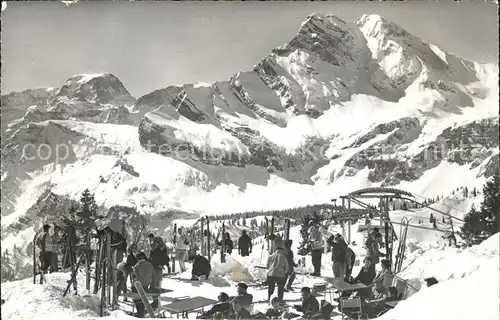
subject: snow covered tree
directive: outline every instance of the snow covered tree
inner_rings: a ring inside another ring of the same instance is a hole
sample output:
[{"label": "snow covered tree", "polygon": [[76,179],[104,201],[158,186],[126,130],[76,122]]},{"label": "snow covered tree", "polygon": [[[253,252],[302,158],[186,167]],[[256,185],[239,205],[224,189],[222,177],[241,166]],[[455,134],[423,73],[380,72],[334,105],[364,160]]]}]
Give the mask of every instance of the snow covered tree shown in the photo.
[{"label": "snow covered tree", "polygon": [[434,222],[434,217],[432,213],[430,213],[429,222],[432,223]]},{"label": "snow covered tree", "polygon": [[477,190],[474,186],[472,193],[472,197],[476,197],[477,195]]},{"label": "snow covered tree", "polygon": [[494,234],[500,231],[499,221],[500,203],[499,197],[500,179],[498,171],[489,181],[487,181],[483,188],[484,199],[478,212],[474,207],[464,216],[464,223],[461,229],[460,235],[463,237],[467,245],[477,244],[488,238]]},{"label": "snow covered tree", "polygon": [[433,228],[436,229],[437,229],[437,226],[435,218],[433,221]]},{"label": "snow covered tree", "polygon": [[442,223],[446,223],[445,216],[442,216]]},{"label": "snow covered tree", "polygon": [[242,226],[246,227],[247,225],[246,220],[244,217],[242,221]]},{"label": "snow covered tree", "polygon": [[500,198],[499,200],[500,176],[498,172],[492,177],[492,179],[486,182],[483,188],[483,193],[484,197],[483,201],[481,205],[481,211],[483,215],[485,222],[485,231],[488,236],[490,236],[500,231],[499,221],[500,222],[499,216],[500,214]]}]

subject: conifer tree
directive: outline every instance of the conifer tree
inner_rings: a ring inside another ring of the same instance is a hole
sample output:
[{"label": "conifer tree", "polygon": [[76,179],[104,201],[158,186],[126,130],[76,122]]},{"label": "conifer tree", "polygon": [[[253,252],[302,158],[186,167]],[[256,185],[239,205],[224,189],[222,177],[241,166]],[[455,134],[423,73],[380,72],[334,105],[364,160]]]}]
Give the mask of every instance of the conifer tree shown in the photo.
[{"label": "conifer tree", "polygon": [[499,196],[500,180],[498,172],[488,181],[487,181],[483,188],[484,199],[479,210],[476,210],[474,206],[464,217],[464,223],[460,230],[460,234],[464,239],[467,245],[471,245],[479,243],[500,231],[499,218],[499,212],[500,208],[499,201]]}]

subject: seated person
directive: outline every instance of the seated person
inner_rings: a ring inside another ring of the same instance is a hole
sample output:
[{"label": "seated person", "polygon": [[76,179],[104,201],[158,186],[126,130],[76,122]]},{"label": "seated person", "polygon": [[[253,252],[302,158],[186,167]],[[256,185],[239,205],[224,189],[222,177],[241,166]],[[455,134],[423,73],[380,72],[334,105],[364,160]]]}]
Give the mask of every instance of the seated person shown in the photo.
[{"label": "seated person", "polygon": [[334,309],[333,305],[328,302],[322,299],[319,312],[316,313],[311,316],[310,319],[331,319],[331,313],[332,313]]},{"label": "seated person", "polygon": [[376,299],[368,300],[364,303],[362,308],[364,317],[373,318],[377,317],[380,313],[389,309],[385,304],[386,302],[393,301],[398,301],[398,292],[396,287],[389,287],[387,296],[385,293],[382,297]]},{"label": "seated person", "polygon": [[237,295],[231,298],[233,301],[236,300],[240,302],[242,306],[246,307],[247,306],[251,305],[253,302],[253,297],[251,294],[247,293],[248,286],[244,283],[238,283],[237,286]]},{"label": "seated person", "polygon": [[294,309],[298,311],[303,313],[303,318],[308,318],[319,311],[319,304],[317,300],[311,293],[311,291],[309,287],[303,287],[301,290],[302,299],[302,303],[299,307],[298,305],[294,306]]},{"label": "seated person", "polygon": [[243,320],[253,318],[248,310],[244,308],[238,300],[233,300],[232,303],[232,312],[231,319],[239,320]]},{"label": "seated person", "polygon": [[[364,264],[358,274],[354,279],[353,279],[348,282],[352,284],[357,283],[361,283],[367,285],[371,285],[376,275],[375,266],[369,257],[364,258]],[[356,290],[356,295],[364,299],[365,299],[371,295],[371,288]],[[352,292],[350,291],[344,291],[341,296],[345,298],[351,296]],[[339,297],[334,300],[339,301]]]},{"label": "seated person", "polygon": [[266,310],[265,317],[270,318],[281,318],[281,317],[285,311],[286,311],[287,307],[286,303],[280,301],[277,295],[273,295],[270,300],[270,306],[271,307]]},{"label": "seated person", "polygon": [[372,284],[372,291],[371,298],[381,298],[384,294],[388,294],[388,288],[384,287],[384,284],[386,284],[388,279],[392,277],[392,273],[390,270],[391,265],[390,264],[389,260],[383,259],[381,262],[382,269],[375,277]]},{"label": "seated person", "polygon": [[[159,293],[160,289],[155,287],[155,278],[157,275],[155,270],[152,264],[148,261],[144,252],[139,252],[136,256],[138,262],[133,268],[133,274],[136,281],[139,281],[146,292],[155,293]],[[140,318],[144,318],[145,312],[145,307],[140,298],[132,300],[136,306],[137,312],[136,317]],[[152,309],[157,308],[158,304],[158,299],[157,297],[151,305]],[[132,289],[132,292],[137,292],[135,285]]]},{"label": "seated person", "polygon": [[199,277],[203,276],[208,280],[211,270],[211,266],[209,261],[204,257],[198,254],[195,255],[190,257],[189,260],[193,262],[192,271],[192,279],[190,280],[199,280]]},{"label": "seated person", "polygon": [[225,293],[221,292],[217,298],[218,302],[218,303],[213,305],[211,309],[203,313],[199,318],[200,319],[207,319],[211,318],[217,313],[222,313],[223,318],[228,318],[229,314],[231,310],[231,305],[229,296]]}]

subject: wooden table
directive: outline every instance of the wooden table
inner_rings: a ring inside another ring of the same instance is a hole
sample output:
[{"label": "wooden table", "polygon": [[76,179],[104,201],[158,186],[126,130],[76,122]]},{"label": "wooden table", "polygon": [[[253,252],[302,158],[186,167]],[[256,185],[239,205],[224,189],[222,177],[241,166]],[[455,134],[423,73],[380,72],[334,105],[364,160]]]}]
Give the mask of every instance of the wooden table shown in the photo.
[{"label": "wooden table", "polygon": [[198,309],[217,303],[217,301],[212,299],[205,298],[205,297],[198,296],[191,298],[174,302],[170,304],[163,306],[162,309],[174,314],[178,314],[180,313],[187,318],[187,314],[191,311]]},{"label": "wooden table", "polygon": [[370,287],[362,283],[358,283],[352,284],[349,283],[344,281],[344,278],[329,278],[325,277],[325,280],[329,282],[334,288],[342,292],[345,291],[354,291],[364,289]]}]

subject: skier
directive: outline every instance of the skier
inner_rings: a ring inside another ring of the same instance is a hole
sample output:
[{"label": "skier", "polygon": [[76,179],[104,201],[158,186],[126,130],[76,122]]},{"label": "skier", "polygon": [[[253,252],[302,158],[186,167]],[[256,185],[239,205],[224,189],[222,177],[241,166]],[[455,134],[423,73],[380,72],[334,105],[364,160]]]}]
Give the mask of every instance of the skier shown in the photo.
[{"label": "skier", "polygon": [[183,233],[183,228],[181,227],[182,228],[178,228],[178,237],[176,243],[176,259],[178,260],[181,271],[181,272],[185,272],[186,270],[185,262],[187,258],[187,251],[189,247],[189,242],[187,238]]},{"label": "skier", "polygon": [[204,257],[198,254],[195,255],[190,257],[189,256],[189,261],[193,263],[192,268],[192,276],[191,280],[199,280],[199,277],[204,276],[206,280],[208,280],[211,270],[211,266],[209,261]]},{"label": "skier", "polygon": [[54,244],[54,238],[49,232],[51,227],[47,224],[43,226],[43,231],[37,239],[36,243],[40,250],[40,256],[39,254],[40,264],[40,268],[43,273],[46,273],[52,264],[52,259],[55,242]]},{"label": "skier", "polygon": [[286,284],[288,270],[289,268],[285,251],[285,246],[283,240],[277,240],[275,244],[276,251],[268,258],[267,267],[268,271],[266,283],[268,284],[268,299],[270,299],[275,289],[275,285],[279,286],[278,287],[278,298],[283,301],[284,292],[284,288]]},{"label": "skier", "polygon": [[310,227],[308,231],[309,235],[309,240],[311,247],[311,258],[314,269],[313,276],[321,276],[321,263],[323,251],[324,250],[323,245],[323,241],[322,236],[318,228],[312,220],[310,223]]},{"label": "skier", "polygon": [[246,230],[243,230],[241,236],[238,241],[238,246],[239,254],[244,257],[245,256],[249,256],[249,255],[252,251],[252,241],[250,237],[247,234]]},{"label": "skier", "polygon": [[291,240],[285,240],[286,254],[288,265],[289,266],[287,274],[287,281],[285,291],[293,291],[292,286],[293,282],[295,278],[295,274],[294,269],[297,265],[294,261],[294,256],[293,252],[291,248],[293,241]]}]

